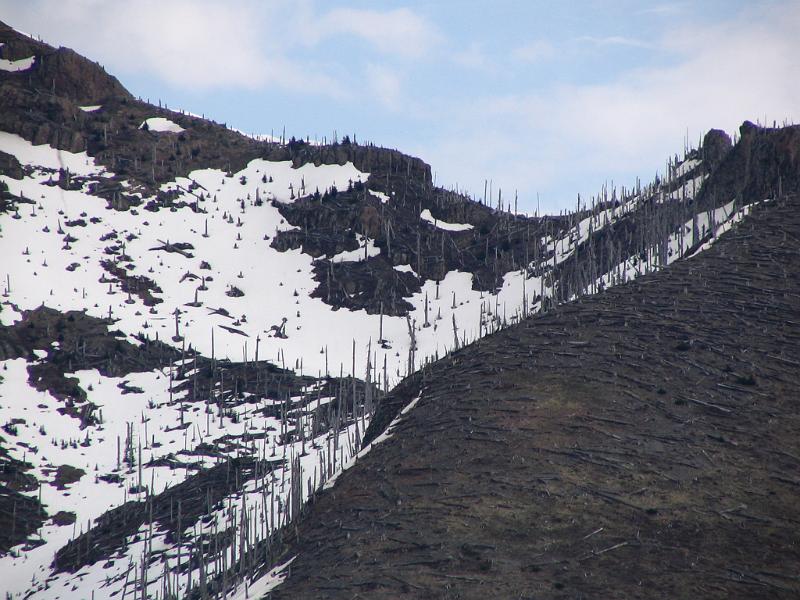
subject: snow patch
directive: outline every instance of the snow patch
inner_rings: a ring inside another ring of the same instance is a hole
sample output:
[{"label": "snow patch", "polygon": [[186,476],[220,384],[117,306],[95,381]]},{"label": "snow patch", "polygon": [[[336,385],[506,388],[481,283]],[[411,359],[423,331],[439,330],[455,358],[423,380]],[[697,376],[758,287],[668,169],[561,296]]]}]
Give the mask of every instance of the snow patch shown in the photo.
[{"label": "snow patch", "polygon": [[291,564],[297,557],[296,555],[283,563],[275,567],[266,574],[252,583],[246,588],[242,583],[237,592],[235,589],[232,596],[228,596],[229,600],[246,600],[250,598],[260,598],[272,591],[279,585],[283,583],[289,574],[289,568]]},{"label": "snow patch", "polygon": [[371,257],[380,255],[380,248],[376,247],[373,240],[360,235],[358,237],[359,248],[355,250],[341,252],[331,257],[330,261],[335,263],[348,262],[359,262]]},{"label": "snow patch", "polygon": [[412,274],[416,277],[419,278],[419,276],[410,265],[411,264],[408,264],[404,265],[396,265],[393,267],[395,271],[402,272],[407,272]]},{"label": "snow patch", "polygon": [[369,193],[374,196],[378,198],[381,202],[385,204],[389,202],[390,201],[390,197],[386,194],[382,192],[371,190],[370,189]]},{"label": "snow patch", "polygon": [[442,230],[458,232],[470,230],[475,227],[471,224],[464,224],[450,223],[435,219],[432,215],[429,209],[426,209],[421,212],[420,217],[423,220]]},{"label": "snow patch", "polygon": [[162,117],[152,117],[147,119],[140,125],[139,129],[147,128],[150,131],[162,133],[179,133],[185,130],[182,127],[170,120]]},{"label": "snow patch", "polygon": [[681,177],[695,168],[702,163],[699,159],[687,159],[675,167],[673,171],[673,177]]},{"label": "snow patch", "polygon": [[22,319],[22,314],[9,302],[4,302],[0,304],[0,325],[5,326],[10,326]]},{"label": "snow patch", "polygon": [[33,66],[36,58],[35,55],[24,59],[14,60],[0,59],[0,70],[8,72],[18,72],[27,70]]},{"label": "snow patch", "polygon": [[48,144],[34,145],[18,135],[6,132],[0,132],[0,151],[13,155],[21,164],[56,170],[63,169],[67,170],[74,175],[87,176],[98,175],[105,172],[104,168],[95,164],[94,159],[88,156],[86,152],[74,153],[54,148]]},{"label": "snow patch", "polygon": [[700,191],[702,185],[707,176],[703,175],[698,175],[698,176],[686,181],[682,186],[670,194],[670,198],[676,200],[690,199],[695,198],[696,194]]}]

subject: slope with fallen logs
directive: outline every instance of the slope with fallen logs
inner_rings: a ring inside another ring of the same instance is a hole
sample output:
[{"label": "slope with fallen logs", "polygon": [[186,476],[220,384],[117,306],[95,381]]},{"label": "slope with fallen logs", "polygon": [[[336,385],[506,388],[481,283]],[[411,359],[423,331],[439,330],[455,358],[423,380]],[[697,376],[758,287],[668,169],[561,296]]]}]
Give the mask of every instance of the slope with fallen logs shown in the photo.
[{"label": "slope with fallen logs", "polygon": [[[63,47],[56,49],[0,23],[0,590],[16,598],[261,597],[301,552],[284,596],[651,595],[632,584],[661,584],[664,595],[791,594],[796,591],[796,538],[788,497],[800,481],[790,396],[796,390],[795,216],[769,221],[767,213],[788,211],[784,199],[800,192],[800,127],[762,128],[745,121],[734,140],[718,129],[665,162],[663,177],[630,188],[607,188],[572,211],[549,216],[519,214],[515,201],[487,180],[482,200],[434,185],[431,168],[422,160],[348,136],[321,143],[259,135],[254,140],[222,124],[135,98],[97,64]],[[649,275],[715,244],[758,205],[774,237],[745,225],[707,260],[695,258],[655,279]],[[363,443],[390,441],[327,493]],[[619,284],[628,284],[595,300],[556,308]],[[531,314],[557,311],[492,337]]]},{"label": "slope with fallen logs", "polygon": [[[285,582],[272,592],[271,598],[486,598],[605,597],[797,598],[800,593],[800,510],[796,501],[800,485],[800,422],[797,407],[800,365],[800,199],[796,195],[766,202],[704,253],[632,282],[561,307],[485,338],[432,365],[419,375],[419,403],[396,421],[387,440],[375,446],[311,505],[276,564],[293,559]],[[382,409],[398,410],[390,395]],[[391,416],[378,414],[372,423],[385,423]],[[404,402],[416,395],[404,389]]]}]

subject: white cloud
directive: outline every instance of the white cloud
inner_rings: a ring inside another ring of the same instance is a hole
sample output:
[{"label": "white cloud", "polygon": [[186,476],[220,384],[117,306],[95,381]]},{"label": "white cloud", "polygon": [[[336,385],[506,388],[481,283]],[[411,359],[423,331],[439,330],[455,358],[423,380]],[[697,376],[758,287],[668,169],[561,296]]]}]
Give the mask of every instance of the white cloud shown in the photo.
[{"label": "white cloud", "polygon": [[385,54],[407,58],[421,58],[442,40],[441,35],[433,25],[409,9],[405,8],[384,11],[348,8],[337,8],[313,19],[308,25],[305,38],[312,43],[328,38],[351,35],[365,41]]},{"label": "white cloud", "polygon": [[578,37],[578,42],[586,42],[598,46],[624,46],[636,48],[651,48],[655,46],[651,43],[635,38],[620,36],[607,36],[603,37],[587,36]]},{"label": "white cloud", "polygon": [[368,63],[366,70],[366,77],[371,94],[385,107],[393,111],[398,110],[401,106],[401,79],[399,74],[395,71],[385,66],[372,63]]},{"label": "white cloud", "polygon": [[3,2],[3,14],[13,23],[23,23],[25,27],[49,42],[70,46],[93,58],[100,58],[113,70],[153,74],[172,85],[203,88],[220,86],[256,87],[282,77],[280,62],[272,63],[261,54],[256,25],[251,18],[253,3],[243,2],[223,5],[207,1],[173,0],[142,0],[135,2],[105,2],[98,0],[31,0],[25,3]]},{"label": "white cloud", "polygon": [[677,60],[672,66],[636,70],[626,73],[615,81],[593,86],[572,86],[560,90],[558,102],[552,107],[560,129],[632,160],[643,151],[652,151],[687,130],[696,135],[711,127],[722,127],[732,131],[745,119],[782,119],[797,116],[800,97],[800,39],[796,35],[800,22],[800,8],[796,5],[770,14],[767,20],[755,21],[748,18],[711,27],[688,26],[667,32],[662,41],[662,46],[673,53]]},{"label": "white cloud", "polygon": [[258,87],[266,81],[280,79],[280,67],[259,54],[254,25],[248,21],[246,13],[211,4],[199,7],[195,3],[185,0],[166,2],[124,3],[121,8],[122,14],[108,20],[109,32],[118,41],[128,41],[130,45],[120,44],[113,55],[115,60],[121,62],[134,57],[143,62],[142,68],[152,70],[161,78],[175,85],[196,86],[218,86],[235,85],[245,87]]},{"label": "white cloud", "polygon": [[545,40],[535,40],[514,49],[511,55],[516,59],[523,62],[532,63],[537,63],[549,60],[555,56],[555,49],[551,43]]},{"label": "white cloud", "polygon": [[[723,128],[732,134],[744,120],[778,122],[800,120],[800,16],[800,5],[790,4],[760,14],[746,13],[734,21],[712,25],[688,25],[666,30],[658,42],[660,50],[670,59],[668,64],[624,71],[612,80],[597,84],[566,83],[464,103],[458,111],[450,107],[443,117],[451,120],[449,136],[440,140],[427,155],[433,164],[439,164],[446,181],[456,181],[482,193],[484,177],[492,176],[505,187],[518,186],[530,200],[539,189],[550,207],[571,206],[578,191],[584,196],[598,191],[606,177],[630,186],[637,175],[646,178],[663,168],[666,158],[682,150],[686,132],[692,145],[710,128]],[[459,145],[465,160],[455,160]]]},{"label": "white cloud", "polygon": [[418,58],[435,46],[442,38],[432,25],[408,9],[382,11],[338,8],[325,13],[319,13],[311,2],[284,3],[277,0],[230,0],[224,3],[213,0],[145,0],[112,2],[103,0],[0,0],[0,15],[11,24],[27,30],[51,43],[69,46],[90,57],[102,60],[111,71],[120,74],[138,73],[156,77],[170,85],[194,89],[225,88],[261,89],[271,87],[343,97],[348,96],[347,88],[328,72],[335,67],[296,56],[293,49],[313,47],[325,40],[352,36],[387,55],[402,58]]},{"label": "white cloud", "polygon": [[473,41],[466,46],[455,51],[452,58],[455,63],[465,68],[483,71],[493,71],[496,67],[493,61],[487,55],[482,44],[478,42]]},{"label": "white cloud", "polygon": [[644,8],[638,11],[638,14],[646,14],[660,16],[674,16],[683,13],[687,7],[687,2],[674,2],[672,3],[666,3]]}]

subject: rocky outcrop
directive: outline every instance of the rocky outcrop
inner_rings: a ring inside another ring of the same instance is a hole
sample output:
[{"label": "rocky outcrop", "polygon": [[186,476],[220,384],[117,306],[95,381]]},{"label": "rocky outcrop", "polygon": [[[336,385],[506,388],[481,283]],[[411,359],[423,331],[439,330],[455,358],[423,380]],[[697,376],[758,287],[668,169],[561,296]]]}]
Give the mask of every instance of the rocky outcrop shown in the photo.
[{"label": "rocky outcrop", "polygon": [[15,156],[0,151],[0,173],[9,177],[16,179],[22,179],[24,172],[19,162]]},{"label": "rocky outcrop", "polygon": [[[721,205],[735,199],[741,203],[751,199],[774,198],[781,194],[800,192],[800,126],[777,128],[759,127],[746,120],[739,129],[740,138],[737,144],[727,151],[709,177],[697,199],[699,205],[708,208]],[[724,141],[720,143],[715,135],[714,147],[717,153],[724,146]]]},{"label": "rocky outcrop", "polygon": [[0,72],[0,82],[10,81],[19,83],[29,90],[66,98],[79,105],[100,104],[110,98],[133,98],[130,94],[119,82],[116,78],[110,75],[98,64],[87,59],[68,48],[55,48],[27,37],[6,25],[0,22],[0,42],[7,59],[15,60],[35,56],[36,60],[29,69],[17,72]]},{"label": "rocky outcrop", "polygon": [[409,156],[397,150],[378,147],[370,144],[360,145],[347,140],[327,145],[310,144],[300,140],[291,139],[286,145],[269,145],[263,155],[267,160],[276,161],[290,160],[295,168],[307,164],[313,164],[318,166],[322,164],[344,164],[351,161],[359,170],[366,172],[398,173],[409,179],[418,179],[430,186],[432,181],[430,166],[419,158]]},{"label": "rocky outcrop", "polygon": [[714,170],[732,148],[732,143],[730,138],[724,131],[717,129],[710,129],[703,138],[701,155],[703,162],[707,165],[710,170]]}]

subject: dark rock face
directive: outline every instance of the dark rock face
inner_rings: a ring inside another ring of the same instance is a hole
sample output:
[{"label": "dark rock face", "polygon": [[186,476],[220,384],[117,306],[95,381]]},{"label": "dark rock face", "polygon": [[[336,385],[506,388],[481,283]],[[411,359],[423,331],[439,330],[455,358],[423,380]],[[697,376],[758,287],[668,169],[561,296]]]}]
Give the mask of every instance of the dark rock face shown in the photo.
[{"label": "dark rock face", "polygon": [[79,152],[86,149],[85,136],[76,128],[86,121],[87,117],[71,100],[49,95],[37,96],[34,102],[27,90],[19,86],[15,80],[0,78],[0,129],[17,134],[35,144],[47,143],[55,147],[73,152]]},{"label": "dark rock face", "polygon": [[[13,547],[23,542],[42,525],[47,517],[47,513],[37,499],[20,492],[13,488],[14,483],[25,477],[33,478],[24,473],[24,464],[5,457],[0,457],[0,557]],[[7,478],[12,480],[12,486],[6,484]],[[33,488],[36,489],[35,478]]]},{"label": "dark rock face", "polygon": [[116,78],[106,73],[100,65],[87,59],[68,48],[54,48],[46,44],[30,39],[0,22],[0,41],[5,45],[1,48],[8,60],[15,60],[35,56],[36,60],[30,69],[18,72],[0,72],[0,82],[11,81],[21,82],[26,88],[53,95],[67,98],[79,105],[100,104],[110,98],[133,98]]},{"label": "dark rock face", "polygon": [[59,48],[55,53],[43,56],[35,62],[34,73],[40,79],[42,86],[46,86],[49,81],[52,89],[59,95],[68,97],[78,104],[85,105],[101,104],[109,98],[125,98],[132,99],[131,95],[119,82],[116,78],[106,73],[104,69],[97,64],[89,61],[72,50],[67,48]]},{"label": "dark rock face", "polygon": [[[0,151],[0,174],[16,179],[21,179],[24,174],[23,168],[15,157]],[[8,191],[8,185],[4,182],[0,181],[0,212],[9,212],[18,209],[18,205],[22,200]]]},{"label": "dark rock face", "polygon": [[708,166],[710,170],[714,170],[733,146],[730,138],[724,131],[717,129],[710,129],[703,138],[702,149],[702,159]]},{"label": "dark rock face", "polygon": [[353,310],[363,309],[372,314],[383,314],[393,316],[407,315],[414,307],[404,299],[420,291],[422,283],[413,273],[396,271],[383,257],[379,256],[364,261],[354,262],[334,263],[326,260],[318,261],[314,269],[315,279],[320,283],[310,296],[320,298],[332,306],[343,307]]},{"label": "dark rock face", "polygon": [[21,179],[24,174],[22,167],[15,156],[0,151],[0,173],[9,177],[16,179]]},{"label": "dark rock face", "polygon": [[29,493],[36,490],[39,484],[36,478],[27,472],[32,464],[12,458],[6,449],[6,436],[13,439],[14,423],[5,423],[0,434],[0,557],[12,547],[23,542],[40,527],[47,517],[47,513],[36,497],[32,497]]},{"label": "dark rock face", "polygon": [[[724,154],[724,158],[712,172],[696,201],[703,206],[718,206],[734,200],[747,203],[748,199],[774,198],[778,195],[800,191],[800,127],[796,126],[775,129],[758,127],[747,121],[740,127],[740,138],[737,144]],[[723,147],[719,142],[714,142],[715,147]]]}]

